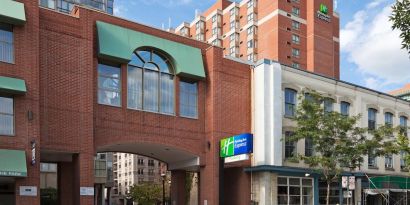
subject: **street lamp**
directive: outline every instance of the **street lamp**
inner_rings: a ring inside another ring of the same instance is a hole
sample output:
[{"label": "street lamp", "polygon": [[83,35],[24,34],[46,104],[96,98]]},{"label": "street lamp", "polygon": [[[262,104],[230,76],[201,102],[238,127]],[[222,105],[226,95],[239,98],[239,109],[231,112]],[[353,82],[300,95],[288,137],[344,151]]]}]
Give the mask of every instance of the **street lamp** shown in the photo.
[{"label": "street lamp", "polygon": [[163,191],[162,189],[163,198],[162,196],[163,200],[162,198],[163,205],[165,205],[165,182],[166,174],[162,173],[161,175],[162,179],[162,187]]}]

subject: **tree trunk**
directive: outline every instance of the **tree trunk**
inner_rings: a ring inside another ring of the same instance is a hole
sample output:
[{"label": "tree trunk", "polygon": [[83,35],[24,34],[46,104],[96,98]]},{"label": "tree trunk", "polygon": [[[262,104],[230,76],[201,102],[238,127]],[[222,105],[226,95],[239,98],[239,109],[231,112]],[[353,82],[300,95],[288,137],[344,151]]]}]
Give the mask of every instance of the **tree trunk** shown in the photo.
[{"label": "tree trunk", "polygon": [[330,187],[331,183],[327,182],[327,188],[326,201],[326,205],[329,205],[330,195]]}]

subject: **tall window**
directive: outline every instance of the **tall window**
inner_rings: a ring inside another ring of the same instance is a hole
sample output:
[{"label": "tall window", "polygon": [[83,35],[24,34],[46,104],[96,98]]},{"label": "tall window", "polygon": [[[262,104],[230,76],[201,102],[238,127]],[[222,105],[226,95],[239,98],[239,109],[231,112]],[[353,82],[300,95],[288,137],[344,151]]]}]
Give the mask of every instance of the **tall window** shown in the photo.
[{"label": "tall window", "polygon": [[368,111],[368,129],[370,130],[374,130],[376,127],[376,118],[377,110],[372,108],[369,108]]},{"label": "tall window", "polygon": [[402,151],[400,153],[400,166],[401,170],[406,169],[406,158],[405,160],[406,156],[406,152]]},{"label": "tall window", "polygon": [[385,156],[385,168],[392,169],[393,167],[393,156],[390,154],[386,155]]},{"label": "tall window", "polygon": [[180,81],[180,115],[184,117],[198,118],[198,104],[197,100],[198,96],[198,92],[197,83],[195,82],[190,82]]},{"label": "tall window", "polygon": [[128,66],[128,108],[162,113],[167,114],[174,114],[174,77],[172,68],[169,59],[154,50],[149,49],[147,50],[139,50],[133,53],[132,59]]},{"label": "tall window", "polygon": [[292,132],[288,131],[286,132],[285,133],[285,158],[291,158],[296,156],[296,142],[292,141],[289,141],[289,139],[293,134]]},{"label": "tall window", "polygon": [[329,98],[325,98],[324,101],[324,111],[327,113],[333,112],[333,99]]},{"label": "tall window", "polygon": [[368,167],[371,168],[377,168],[377,159],[375,155],[375,151],[373,149],[368,155]]},{"label": "tall window", "polygon": [[0,98],[0,135],[14,135],[14,107],[13,98],[1,97]]},{"label": "tall window", "polygon": [[8,24],[0,23],[0,61],[1,61],[9,63],[14,63],[14,43],[13,30],[12,26]]},{"label": "tall window", "polygon": [[305,139],[305,156],[313,156],[313,142],[312,138],[308,138],[310,137],[306,138]]},{"label": "tall window", "polygon": [[300,39],[299,35],[293,34],[292,35],[292,42],[296,44],[299,44],[300,43]]},{"label": "tall window", "polygon": [[403,116],[401,116],[400,119],[400,128],[402,133],[406,136],[407,136],[407,132],[408,128],[407,123],[407,117]]},{"label": "tall window", "polygon": [[121,106],[121,76],[120,72],[121,72],[120,68],[102,64],[98,64],[98,102],[99,104],[103,104],[117,106]]},{"label": "tall window", "polygon": [[350,103],[342,101],[340,105],[341,107],[340,106],[341,114],[344,116],[349,116],[350,110]]},{"label": "tall window", "polygon": [[296,16],[300,16],[300,9],[296,7],[292,7],[292,14],[294,14]]},{"label": "tall window", "polygon": [[313,180],[310,178],[285,177],[284,177],[280,176],[282,177],[278,177],[278,194],[277,192],[278,200],[278,205],[291,205],[300,204],[309,205],[313,204]]},{"label": "tall window", "polygon": [[296,30],[299,30],[300,28],[300,23],[296,21],[293,20],[292,23],[292,28]]},{"label": "tall window", "polygon": [[296,91],[292,89],[285,89],[285,116],[287,116],[291,117],[295,116],[296,104]]},{"label": "tall window", "polygon": [[295,48],[292,48],[292,55],[293,57],[297,57],[297,59],[300,55],[300,50]]},{"label": "tall window", "polygon": [[385,125],[388,126],[393,126],[393,114],[389,112],[386,112],[385,115]]}]

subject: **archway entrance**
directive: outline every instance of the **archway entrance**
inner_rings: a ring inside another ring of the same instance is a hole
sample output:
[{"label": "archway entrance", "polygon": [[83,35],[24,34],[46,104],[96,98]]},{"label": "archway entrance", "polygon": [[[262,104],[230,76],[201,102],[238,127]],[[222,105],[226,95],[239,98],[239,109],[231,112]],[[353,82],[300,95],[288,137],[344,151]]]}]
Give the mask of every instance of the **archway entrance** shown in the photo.
[{"label": "archway entrance", "polygon": [[[174,147],[150,143],[118,143],[116,144],[103,146],[95,148],[98,153],[95,162],[95,171],[96,175],[95,182],[95,196],[94,205],[123,205],[136,204],[140,195],[148,194],[158,204],[198,204],[198,187],[199,177],[200,157],[188,152]],[[100,170],[104,170],[104,163],[108,166],[106,176],[112,175],[113,178],[107,177],[105,181],[103,176],[96,177]],[[104,156],[102,160],[100,156]]]}]

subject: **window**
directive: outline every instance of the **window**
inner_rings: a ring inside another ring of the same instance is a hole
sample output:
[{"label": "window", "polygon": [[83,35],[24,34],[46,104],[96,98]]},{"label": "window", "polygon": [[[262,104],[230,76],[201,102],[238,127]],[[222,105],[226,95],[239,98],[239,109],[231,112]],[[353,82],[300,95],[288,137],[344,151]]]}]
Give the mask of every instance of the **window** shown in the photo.
[{"label": "window", "polygon": [[296,7],[292,7],[292,14],[294,14],[296,16],[300,16],[300,9]]},{"label": "window", "polygon": [[64,0],[60,0],[62,1],[57,1],[57,10],[61,12],[68,13],[70,13],[74,6],[74,3],[69,2],[71,1]]},{"label": "window", "polygon": [[313,204],[313,180],[310,178],[285,177],[284,177],[280,176],[282,177],[278,177],[278,192],[277,194],[278,198],[277,200],[279,205],[285,205],[304,204],[308,205]]},{"label": "window", "polygon": [[292,62],[292,66],[293,68],[300,69],[300,64],[296,62]]},{"label": "window", "polygon": [[385,168],[392,169],[393,169],[393,157],[390,153],[389,155],[385,155]]},{"label": "window", "polygon": [[256,44],[255,40],[249,40],[247,43],[247,48],[256,48]]},{"label": "window", "polygon": [[131,61],[128,66],[128,108],[162,113],[167,114],[174,114],[174,76],[172,67],[168,58],[153,50],[139,50],[134,53]]},{"label": "window", "polygon": [[300,37],[298,35],[292,34],[292,42],[296,44],[299,44],[300,42]]},{"label": "window", "polygon": [[368,155],[368,167],[371,168],[377,168],[377,159],[375,155],[375,151],[373,149]]},{"label": "window", "polygon": [[300,55],[300,50],[295,48],[292,48],[292,55],[293,57],[297,57],[297,59]]},{"label": "window", "polygon": [[408,168],[406,166],[406,153],[403,151],[401,151],[400,154],[400,166],[401,170]]},{"label": "window", "polygon": [[238,10],[236,8],[232,8],[230,11],[230,15],[231,17],[237,15],[238,15]]},{"label": "window", "polygon": [[313,142],[312,138],[305,138],[305,156],[313,156]]},{"label": "window", "polygon": [[153,174],[154,176],[154,169],[149,169],[148,175],[152,176]]},{"label": "window", "polygon": [[110,65],[99,64],[98,67],[98,103],[101,104],[116,106],[121,106],[121,69],[118,67],[108,66]]},{"label": "window", "polygon": [[407,129],[408,131],[407,122],[407,117],[403,116],[401,116],[400,119],[400,127],[401,133],[405,136],[407,136]]},{"label": "window", "polygon": [[12,25],[1,23],[0,24],[0,61],[10,63],[14,63],[14,40],[13,29]]},{"label": "window", "polygon": [[[329,204],[333,205],[340,204],[340,196],[344,195],[343,194],[341,191],[341,187],[340,183],[336,182],[332,182],[330,185],[329,200]],[[323,180],[319,180],[319,203],[317,204],[326,204],[327,192],[327,182]]]},{"label": "window", "polygon": [[350,110],[350,103],[342,101],[340,105],[341,106],[340,111],[341,109],[341,115],[345,116],[349,116]]},{"label": "window", "polygon": [[148,166],[154,166],[154,160],[148,160]]},{"label": "window", "polygon": [[251,13],[247,15],[247,21],[248,23],[254,20],[255,18],[255,14],[253,13]]},{"label": "window", "polygon": [[138,173],[137,171],[138,175],[143,175],[144,173],[144,169],[138,169]]},{"label": "window", "polygon": [[231,21],[230,24],[230,29],[233,30],[236,28],[237,28],[238,25],[236,21]]},{"label": "window", "polygon": [[295,115],[296,107],[296,91],[292,89],[285,89],[285,116],[292,117],[296,116]]},{"label": "window", "polygon": [[372,108],[369,108],[368,111],[368,129],[370,130],[374,130],[376,127],[376,118],[377,110]]},{"label": "window", "polygon": [[289,158],[296,157],[296,142],[292,141],[289,141],[289,139],[293,134],[292,132],[288,131],[286,132],[285,133],[285,158]]},{"label": "window", "polygon": [[256,34],[256,26],[251,26],[247,28],[247,34],[249,35]]},{"label": "window", "polygon": [[255,57],[253,53],[247,55],[247,60],[249,61],[253,61],[251,62],[255,61]]},{"label": "window", "polygon": [[196,117],[198,117],[198,102],[197,104],[198,92],[197,83],[195,82],[190,82],[180,81],[180,115],[184,117],[198,118]]},{"label": "window", "polygon": [[143,160],[142,158],[138,159],[138,163],[137,161],[138,165],[144,165],[144,159]]},{"label": "window", "polygon": [[393,114],[389,112],[386,112],[385,115],[385,125],[387,126],[391,126],[389,127],[393,126]]},{"label": "window", "polygon": [[247,3],[247,8],[252,8],[250,7],[254,6],[254,0],[249,0]]},{"label": "window", "polygon": [[5,135],[10,136],[15,134],[14,129],[14,107],[13,98],[1,97],[0,98],[0,135]]},{"label": "window", "polygon": [[299,30],[300,28],[300,23],[296,21],[293,20],[292,23],[292,28],[296,30]]},{"label": "window", "polygon": [[41,6],[53,9],[55,9],[55,0],[41,0],[40,3]]},{"label": "window", "polygon": [[217,15],[213,15],[215,16],[212,16],[212,23],[215,23],[217,20]]},{"label": "window", "polygon": [[333,104],[334,100],[330,98],[325,98],[324,101],[324,111],[327,113],[333,112]]}]

